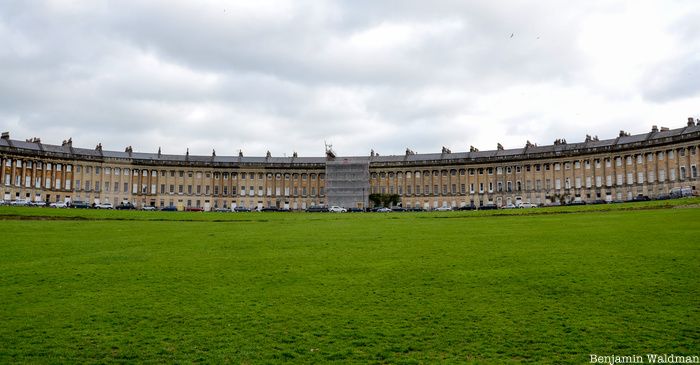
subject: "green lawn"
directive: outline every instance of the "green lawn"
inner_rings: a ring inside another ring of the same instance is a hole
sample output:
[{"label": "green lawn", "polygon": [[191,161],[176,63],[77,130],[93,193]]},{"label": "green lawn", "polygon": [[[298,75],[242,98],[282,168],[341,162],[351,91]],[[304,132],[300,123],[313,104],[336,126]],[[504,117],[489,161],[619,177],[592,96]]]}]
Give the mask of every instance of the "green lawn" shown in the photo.
[{"label": "green lawn", "polygon": [[665,353],[700,356],[700,211],[697,198],[662,202],[488,212],[353,214],[129,212],[0,207],[0,362],[78,363],[133,362],[273,363],[344,362],[381,363],[587,363],[590,355]]}]

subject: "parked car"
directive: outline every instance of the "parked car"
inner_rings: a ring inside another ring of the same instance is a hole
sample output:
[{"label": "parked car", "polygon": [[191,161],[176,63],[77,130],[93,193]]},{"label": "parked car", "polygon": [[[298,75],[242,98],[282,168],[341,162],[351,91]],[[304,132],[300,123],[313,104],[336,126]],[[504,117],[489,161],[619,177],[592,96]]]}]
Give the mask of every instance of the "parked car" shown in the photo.
[{"label": "parked car", "polygon": [[113,205],[111,203],[107,202],[103,203],[97,204],[95,206],[96,209],[114,209]]},{"label": "parked car", "polygon": [[177,208],[178,207],[170,205],[172,206],[167,206],[161,209],[161,211],[177,211]]},{"label": "parked car", "polygon": [[667,194],[663,193],[658,195],[657,194],[656,200],[666,200],[670,199],[670,196]]},{"label": "parked car", "polygon": [[475,210],[476,208],[476,206],[472,204],[468,205],[460,206],[460,207],[456,209],[462,211]]},{"label": "parked car", "polygon": [[265,207],[260,209],[261,212],[276,212],[280,210],[276,207]]},{"label": "parked car", "polygon": [[522,203],[518,205],[518,208],[524,209],[525,208],[536,208],[537,206],[537,205],[532,203],[526,202],[527,203]]},{"label": "parked car", "polygon": [[392,212],[392,209],[385,207],[381,207],[374,210],[377,212],[383,213],[384,212]]},{"label": "parked car", "polygon": [[501,208],[504,209],[514,209],[517,207],[514,204],[510,203],[509,203],[505,205]]},{"label": "parked car", "polygon": [[413,207],[415,208],[411,208],[410,211],[417,212],[423,212],[426,210],[421,207]]},{"label": "parked car", "polygon": [[691,187],[684,187],[680,188],[676,188],[672,189],[668,192],[670,197],[676,199],[674,198],[690,197],[694,195],[694,189]]},{"label": "parked car", "polygon": [[347,212],[364,212],[364,210],[360,208],[349,208],[348,207]]},{"label": "parked car", "polygon": [[479,205],[479,210],[494,210],[499,208],[493,203],[487,203],[480,206]]},{"label": "parked car", "polygon": [[306,210],[306,212],[328,212],[328,208],[324,206],[309,206]]},{"label": "parked car", "polygon": [[119,204],[115,209],[122,210],[133,210],[137,208],[130,202],[123,202]]},{"label": "parked car", "polygon": [[631,202],[648,201],[652,200],[647,196],[640,194],[628,201]]},{"label": "parked car", "polygon": [[232,210],[228,208],[216,208],[215,207],[214,212],[232,212]]},{"label": "parked car", "polygon": [[578,200],[580,201],[572,201],[566,204],[568,206],[573,206],[586,205],[586,202],[582,200]]},{"label": "parked car", "polygon": [[47,204],[45,201],[41,200],[37,201],[30,202],[30,204],[31,206],[42,207],[46,206]]},{"label": "parked car", "polygon": [[452,211],[452,208],[448,206],[443,206],[436,208],[433,210],[442,212],[445,211]]},{"label": "parked car", "polygon": [[51,203],[50,206],[52,208],[66,208],[69,206],[64,202],[53,202],[55,203]]},{"label": "parked car", "polygon": [[30,202],[26,200],[22,199],[18,199],[11,202],[10,205],[15,206],[29,206],[30,204]]},{"label": "parked car", "polygon": [[241,206],[239,206],[234,209],[235,212],[250,212],[251,210],[249,208]]},{"label": "parked car", "polygon": [[158,209],[154,206],[144,206],[143,208],[142,206],[142,210],[147,211],[155,211]]},{"label": "parked car", "polygon": [[192,212],[203,212],[204,210],[203,208],[199,207],[193,207],[189,206],[185,208],[185,211]]},{"label": "parked car", "polygon": [[347,209],[343,208],[339,206],[332,206],[327,210],[330,212],[339,213],[343,213],[347,212]]},{"label": "parked car", "polygon": [[73,208],[83,209],[87,209],[91,208],[90,204],[84,201],[72,201],[70,207]]}]

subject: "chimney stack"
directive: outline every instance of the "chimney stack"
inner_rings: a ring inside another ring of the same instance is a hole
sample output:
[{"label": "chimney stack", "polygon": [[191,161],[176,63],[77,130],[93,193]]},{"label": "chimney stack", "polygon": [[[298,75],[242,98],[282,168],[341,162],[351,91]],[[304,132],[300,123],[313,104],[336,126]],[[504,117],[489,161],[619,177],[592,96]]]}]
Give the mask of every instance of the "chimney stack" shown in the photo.
[{"label": "chimney stack", "polygon": [[659,130],[657,126],[658,125],[653,125],[652,128],[652,130],[650,131],[654,132],[658,132]]},{"label": "chimney stack", "polygon": [[694,118],[693,117],[689,117],[688,120],[687,126],[689,127],[694,126],[695,126]]}]

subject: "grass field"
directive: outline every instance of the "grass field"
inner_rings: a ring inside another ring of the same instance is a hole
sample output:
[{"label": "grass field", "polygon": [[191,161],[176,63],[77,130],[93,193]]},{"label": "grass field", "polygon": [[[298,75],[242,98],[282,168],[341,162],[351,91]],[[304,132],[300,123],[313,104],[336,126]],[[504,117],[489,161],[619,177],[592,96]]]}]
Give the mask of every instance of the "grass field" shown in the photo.
[{"label": "grass field", "polygon": [[700,199],[660,202],[488,212],[348,214],[121,212],[0,207],[0,362],[78,363],[135,362],[270,363],[284,362],[441,363],[501,364],[506,363],[588,363],[590,355],[665,353],[700,356]]}]

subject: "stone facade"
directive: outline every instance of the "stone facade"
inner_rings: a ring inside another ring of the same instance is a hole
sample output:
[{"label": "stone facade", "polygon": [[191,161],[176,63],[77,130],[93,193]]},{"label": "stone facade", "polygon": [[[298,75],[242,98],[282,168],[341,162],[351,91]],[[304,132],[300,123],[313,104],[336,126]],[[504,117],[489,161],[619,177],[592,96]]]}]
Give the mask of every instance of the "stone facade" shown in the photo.
[{"label": "stone facade", "polygon": [[[686,127],[676,129],[654,128],[649,133],[632,135],[622,132],[616,138],[605,140],[587,137],[584,142],[574,143],[558,140],[552,145],[538,147],[528,142],[524,148],[486,151],[452,152],[445,148],[436,154],[416,154],[407,149],[406,155],[353,157],[345,158],[366,165],[368,181],[352,187],[363,185],[363,194],[377,193],[398,194],[404,207],[434,208],[440,206],[478,205],[492,202],[498,205],[521,202],[546,203],[552,200],[576,201],[625,200],[641,195],[656,197],[675,188],[698,185],[700,126],[690,118]],[[276,157],[216,156],[167,155],[159,153],[137,153],[128,146],[124,152],[102,150],[99,144],[95,149],[75,148],[69,139],[60,146],[43,144],[37,138],[25,141],[13,140],[5,132],[0,140],[3,200],[86,201],[119,203],[129,201],[138,205],[196,207],[207,209],[243,206],[250,208],[270,206],[300,210],[312,205],[330,204],[324,188],[328,166],[342,161],[345,157]]]}]

